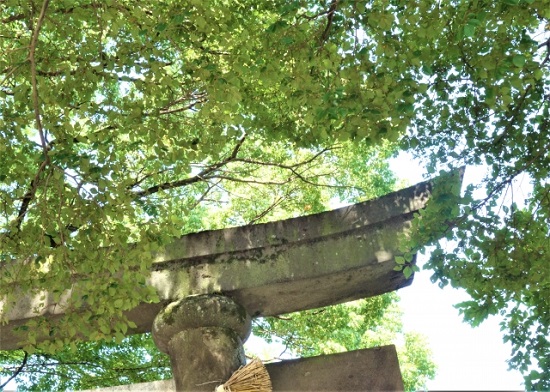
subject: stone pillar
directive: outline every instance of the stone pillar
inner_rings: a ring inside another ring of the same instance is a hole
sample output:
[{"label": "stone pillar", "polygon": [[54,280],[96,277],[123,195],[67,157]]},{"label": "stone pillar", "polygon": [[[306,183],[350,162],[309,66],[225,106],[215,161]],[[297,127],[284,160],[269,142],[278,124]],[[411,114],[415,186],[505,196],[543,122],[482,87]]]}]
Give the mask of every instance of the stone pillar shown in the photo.
[{"label": "stone pillar", "polygon": [[219,295],[199,295],[185,298],[167,305],[157,316],[154,321],[152,331],[153,338],[158,348],[170,356],[173,374],[177,391],[213,391],[216,386],[226,381],[232,373],[245,363],[243,343],[248,337],[251,327],[251,320],[245,309],[227,297]]}]

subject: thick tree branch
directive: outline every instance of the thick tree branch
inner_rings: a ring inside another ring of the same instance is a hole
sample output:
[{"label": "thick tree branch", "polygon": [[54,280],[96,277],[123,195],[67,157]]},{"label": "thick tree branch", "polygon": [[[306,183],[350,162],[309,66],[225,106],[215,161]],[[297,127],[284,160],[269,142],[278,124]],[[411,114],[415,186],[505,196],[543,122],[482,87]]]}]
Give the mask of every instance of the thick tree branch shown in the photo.
[{"label": "thick tree branch", "polygon": [[538,45],[537,50],[542,48],[545,47],[546,47],[546,55],[542,61],[541,60],[541,65],[545,65],[550,59],[550,37],[549,39],[542,43]]},{"label": "thick tree branch", "polygon": [[546,63],[550,61],[550,40],[548,43],[548,48],[547,53],[544,59],[542,60],[541,65],[545,65]]},{"label": "thick tree branch", "polygon": [[328,10],[322,11],[317,13],[313,15],[301,14],[297,15],[298,18],[303,18],[309,21],[316,19],[322,16],[326,15],[331,12],[330,9]]},{"label": "thick tree branch", "polygon": [[29,204],[34,197],[42,174],[45,170],[49,163],[49,159],[48,152],[49,148],[45,136],[41,120],[37,82],[37,76],[35,54],[38,41],[38,37],[44,20],[49,0],[45,0],[42,5],[39,17],[34,28],[29,48],[29,59],[31,71],[32,99],[36,126],[38,131],[43,151],[44,159],[40,165],[38,170],[33,180],[31,181],[30,188],[23,198],[16,222],[16,227],[19,229],[24,218],[28,210]]},{"label": "thick tree branch", "polygon": [[539,49],[546,46],[550,51],[550,38],[544,42],[540,43],[537,47],[537,49]]},{"label": "thick tree branch", "polygon": [[48,165],[48,161],[44,160],[39,167],[37,172],[35,176],[31,182],[29,191],[23,196],[22,203],[19,210],[18,215],[16,219],[16,226],[19,231],[21,225],[28,210],[30,203],[35,195],[40,181],[40,177],[45,170],[47,165]]},{"label": "thick tree branch", "polygon": [[327,16],[327,23],[320,40],[320,44],[322,44],[328,39],[329,33],[338,4],[339,0],[333,0],[330,5],[330,7],[326,14]]}]

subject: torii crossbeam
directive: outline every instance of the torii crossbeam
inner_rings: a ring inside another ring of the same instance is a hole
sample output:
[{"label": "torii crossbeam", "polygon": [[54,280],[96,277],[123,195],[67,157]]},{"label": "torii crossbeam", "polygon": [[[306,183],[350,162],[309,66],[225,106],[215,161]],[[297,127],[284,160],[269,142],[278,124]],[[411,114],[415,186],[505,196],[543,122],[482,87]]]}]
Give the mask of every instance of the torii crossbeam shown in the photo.
[{"label": "torii crossbeam", "polygon": [[[250,317],[275,315],[379,295],[409,285],[414,277],[406,278],[402,272],[394,271],[395,257],[400,255],[399,237],[408,233],[414,214],[425,206],[432,192],[433,182],[427,181],[377,199],[318,214],[269,223],[190,234],[175,240],[161,252],[157,253],[147,282],[155,287],[161,299],[159,304],[142,303],[127,314],[137,326],[133,333],[152,332],[158,347],[171,356],[177,390],[190,390],[202,380],[226,378],[243,363],[242,346],[250,331]],[[42,316],[54,319],[63,314],[63,303],[46,303],[37,315],[34,311],[41,295],[24,297],[8,316],[9,324],[0,326],[0,350],[19,349],[18,339],[12,330],[34,317]],[[462,181],[462,172],[452,177]],[[207,388],[194,390],[213,390],[211,385]],[[213,357],[226,358],[216,362]]]}]

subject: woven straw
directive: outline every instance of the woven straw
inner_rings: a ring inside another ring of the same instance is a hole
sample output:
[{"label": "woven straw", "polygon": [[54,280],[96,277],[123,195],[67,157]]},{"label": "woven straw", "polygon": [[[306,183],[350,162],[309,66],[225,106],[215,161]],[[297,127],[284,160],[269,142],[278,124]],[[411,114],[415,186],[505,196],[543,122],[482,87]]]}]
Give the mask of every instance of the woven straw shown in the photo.
[{"label": "woven straw", "polygon": [[256,358],[247,364],[241,367],[231,375],[228,381],[216,388],[215,392],[272,392],[272,387],[270,378],[266,368],[259,359]]}]

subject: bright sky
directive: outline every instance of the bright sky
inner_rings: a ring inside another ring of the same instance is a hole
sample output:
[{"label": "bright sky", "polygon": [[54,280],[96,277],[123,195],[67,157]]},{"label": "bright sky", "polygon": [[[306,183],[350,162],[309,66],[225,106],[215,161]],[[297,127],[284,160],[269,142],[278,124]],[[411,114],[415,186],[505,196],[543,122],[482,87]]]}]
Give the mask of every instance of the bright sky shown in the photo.
[{"label": "bright sky", "polygon": [[[430,271],[421,271],[415,277],[412,285],[399,291],[402,299],[400,303],[404,313],[404,328],[409,331],[416,331],[427,336],[438,370],[436,378],[427,384],[428,390],[523,390],[521,374],[517,371],[508,371],[507,360],[511,352],[511,345],[503,343],[498,318],[492,317],[476,328],[464,323],[453,305],[469,298],[464,292],[448,287],[441,289],[430,281]],[[425,171],[403,153],[399,158],[392,161],[391,168],[400,178],[412,184],[422,181]],[[471,168],[466,171],[464,184],[476,181],[479,173],[473,173]],[[418,254],[418,263],[421,268],[428,256]]]}]

